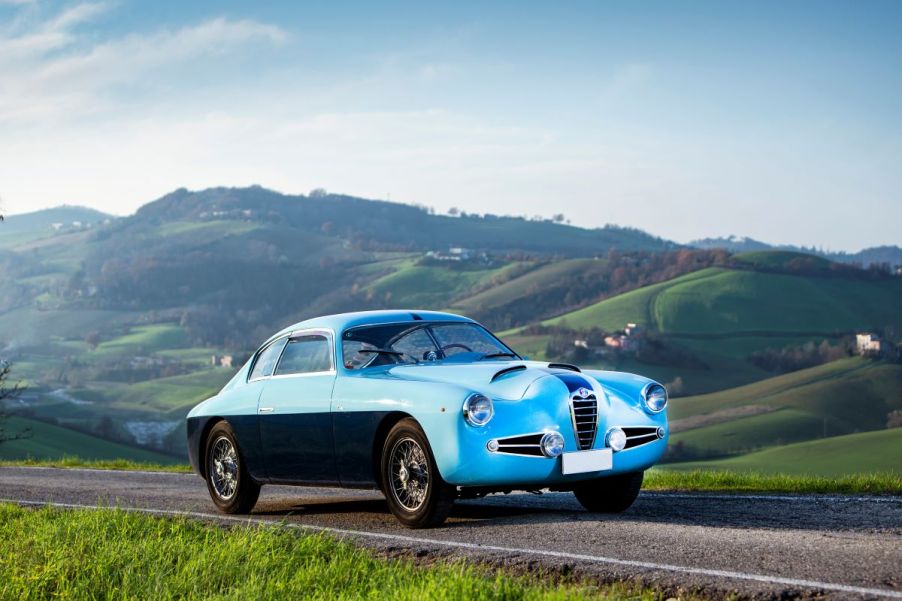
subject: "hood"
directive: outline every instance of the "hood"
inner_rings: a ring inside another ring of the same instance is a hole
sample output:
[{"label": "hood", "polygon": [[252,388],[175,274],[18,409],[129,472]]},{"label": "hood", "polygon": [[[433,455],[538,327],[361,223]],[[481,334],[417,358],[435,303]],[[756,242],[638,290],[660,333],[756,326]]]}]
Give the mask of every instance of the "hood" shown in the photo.
[{"label": "hood", "polygon": [[498,400],[519,400],[523,398],[530,387],[537,380],[551,376],[571,375],[578,376],[578,372],[557,368],[552,364],[542,362],[515,360],[517,361],[491,361],[465,364],[445,363],[396,366],[387,371],[392,376],[408,380],[444,383],[469,388]]}]

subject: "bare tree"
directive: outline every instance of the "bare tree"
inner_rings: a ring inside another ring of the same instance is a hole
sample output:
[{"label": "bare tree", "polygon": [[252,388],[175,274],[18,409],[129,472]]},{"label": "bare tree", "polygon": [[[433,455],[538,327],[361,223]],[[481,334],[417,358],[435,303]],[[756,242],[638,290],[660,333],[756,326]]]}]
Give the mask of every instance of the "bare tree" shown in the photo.
[{"label": "bare tree", "polygon": [[9,386],[9,377],[11,369],[11,365],[5,361],[0,361],[0,445],[4,442],[26,438],[30,436],[31,432],[27,429],[16,432],[11,432],[7,431],[5,424],[10,415],[4,409],[4,400],[17,397],[24,389],[20,382]]}]

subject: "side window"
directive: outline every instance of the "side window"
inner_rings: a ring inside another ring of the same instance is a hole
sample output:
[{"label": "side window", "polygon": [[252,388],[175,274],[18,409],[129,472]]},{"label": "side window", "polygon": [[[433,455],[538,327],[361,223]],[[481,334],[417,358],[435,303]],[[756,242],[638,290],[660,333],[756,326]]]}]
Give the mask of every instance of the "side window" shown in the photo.
[{"label": "side window", "polygon": [[330,345],[328,339],[321,335],[307,335],[290,339],[274,375],[283,375],[330,371],[333,367],[330,355]]},{"label": "side window", "polygon": [[272,343],[259,353],[250,375],[249,380],[253,380],[271,375],[285,344],[286,340],[283,338]]}]

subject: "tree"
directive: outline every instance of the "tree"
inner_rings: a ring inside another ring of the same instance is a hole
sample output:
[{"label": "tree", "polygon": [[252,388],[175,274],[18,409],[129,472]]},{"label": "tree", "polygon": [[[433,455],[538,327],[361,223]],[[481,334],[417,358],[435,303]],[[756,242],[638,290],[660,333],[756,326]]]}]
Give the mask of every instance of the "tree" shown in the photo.
[{"label": "tree", "polygon": [[11,367],[9,363],[5,361],[0,361],[0,445],[4,442],[26,438],[32,435],[28,429],[16,432],[7,432],[5,424],[10,415],[3,408],[4,400],[14,398],[20,394],[24,388],[21,384],[17,383],[11,386],[8,385]]},{"label": "tree", "polygon": [[99,344],[101,340],[100,332],[96,331],[91,331],[85,336],[84,341],[89,347],[92,351],[96,349]]}]

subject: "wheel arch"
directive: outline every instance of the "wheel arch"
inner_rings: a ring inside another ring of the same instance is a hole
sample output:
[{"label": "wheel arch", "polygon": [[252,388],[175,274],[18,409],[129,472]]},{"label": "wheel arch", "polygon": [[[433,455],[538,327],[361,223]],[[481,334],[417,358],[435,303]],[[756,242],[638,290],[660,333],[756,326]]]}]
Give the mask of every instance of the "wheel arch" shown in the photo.
[{"label": "wheel arch", "polygon": [[201,428],[198,438],[196,450],[198,459],[198,470],[202,478],[206,479],[207,475],[207,466],[206,449],[210,432],[218,423],[225,421],[227,422],[226,418],[221,416],[213,416],[208,418]]},{"label": "wheel arch", "polygon": [[418,422],[413,416],[408,413],[401,411],[393,411],[382,418],[374,433],[372,450],[371,455],[371,467],[374,480],[381,491],[383,489],[382,485],[381,464],[383,447],[388,434],[395,425],[404,419],[412,419]]}]

